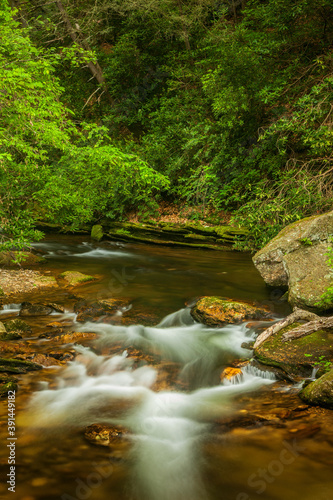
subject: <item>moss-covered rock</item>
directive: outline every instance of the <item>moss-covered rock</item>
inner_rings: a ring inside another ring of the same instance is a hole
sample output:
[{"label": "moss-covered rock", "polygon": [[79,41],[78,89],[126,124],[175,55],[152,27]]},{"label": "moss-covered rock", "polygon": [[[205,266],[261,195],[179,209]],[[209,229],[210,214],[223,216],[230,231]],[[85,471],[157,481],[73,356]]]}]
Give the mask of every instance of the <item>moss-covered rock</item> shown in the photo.
[{"label": "moss-covered rock", "polygon": [[64,279],[66,283],[70,286],[75,286],[84,283],[96,280],[95,276],[86,275],[80,272],[74,271],[67,271],[60,274],[60,277]]},{"label": "moss-covered rock", "polygon": [[24,321],[20,319],[12,319],[14,320],[7,321],[5,326],[8,333],[17,334],[21,334],[19,335],[25,334],[29,334],[33,331],[32,330],[30,325]]},{"label": "moss-covered rock", "polygon": [[8,333],[5,326],[1,321],[0,324],[0,340],[4,341],[9,340],[16,340],[22,338],[22,337],[19,333],[13,332],[15,333]]},{"label": "moss-covered rock", "polygon": [[20,251],[22,252],[14,251],[8,252],[0,252],[0,265],[10,266],[10,267],[19,265],[24,267],[28,267],[41,264],[46,262],[46,259],[40,256],[28,251]]},{"label": "moss-covered rock", "polygon": [[100,225],[94,225],[91,230],[91,238],[95,240],[100,241],[103,237],[103,227]]},{"label": "moss-covered rock", "polygon": [[7,397],[8,392],[11,391],[16,391],[18,387],[15,378],[4,383],[0,383],[0,397]]},{"label": "moss-covered rock", "polygon": [[270,366],[274,366],[283,370],[286,374],[295,379],[299,377],[310,377],[313,368],[318,366],[322,359],[333,360],[333,331],[327,331],[321,330],[307,336],[294,340],[286,342],[282,342],[281,338],[285,332],[297,327],[300,323],[294,323],[268,338],[261,346],[254,351],[255,358],[262,363]]},{"label": "moss-covered rock", "polygon": [[25,373],[29,371],[39,370],[43,368],[41,365],[31,362],[23,360],[12,358],[4,358],[0,357],[0,372],[11,373]]},{"label": "moss-covered rock", "polygon": [[273,239],[253,257],[253,261],[267,284],[274,286],[289,286],[289,301],[291,305],[312,310],[324,311],[333,307],[333,303],[318,306],[321,296],[333,281],[332,272],[327,263],[327,253],[333,233],[333,211],[325,214],[306,218],[287,226]]},{"label": "moss-covered rock", "polygon": [[328,372],[315,381],[306,386],[299,394],[302,400],[311,405],[317,405],[328,408],[333,409],[333,369]]},{"label": "moss-covered rock", "polygon": [[221,326],[232,323],[239,323],[251,319],[259,319],[264,318],[268,314],[267,310],[245,303],[226,299],[219,297],[204,297],[199,300],[191,310],[191,314],[194,319],[209,326]]}]

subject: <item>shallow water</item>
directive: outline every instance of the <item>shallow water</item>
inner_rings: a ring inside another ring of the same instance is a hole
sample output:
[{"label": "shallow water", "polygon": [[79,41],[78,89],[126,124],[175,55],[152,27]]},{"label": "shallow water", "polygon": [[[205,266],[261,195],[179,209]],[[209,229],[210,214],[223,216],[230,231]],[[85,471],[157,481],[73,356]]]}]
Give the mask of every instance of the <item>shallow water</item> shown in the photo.
[{"label": "shallow water", "polygon": [[[115,296],[130,299],[131,308],[115,319],[117,324],[97,323],[76,324],[74,330],[98,333],[97,340],[84,342],[85,347],[76,346],[77,359],[66,367],[53,367],[22,376],[17,396],[18,422],[16,493],[8,492],[4,481],[0,493],[3,497],[31,500],[65,499],[124,500],[246,500],[253,499],[278,500],[311,499],[330,500],[333,496],[333,480],[331,474],[333,462],[333,420],[331,411],[305,408],[291,384],[276,381],[274,376],[246,366],[239,375],[230,381],[219,382],[219,376],[224,366],[231,366],[239,358],[250,358],[251,351],[241,348],[241,343],[254,337],[254,328],[244,325],[232,325],[217,329],[206,328],[193,321],[186,306],[202,295],[216,295],[253,301],[267,305],[276,318],[289,313],[288,305],[278,300],[283,291],[267,289],[247,254],[151,246],[108,243],[97,245],[77,237],[57,237],[57,242],[49,238],[37,247],[46,254],[49,263],[43,268],[58,273],[68,270],[76,270],[101,277],[97,282],[78,287],[74,293],[93,299]],[[123,437],[104,447],[92,444],[84,438],[84,426],[103,423],[123,429]],[[36,330],[25,343],[43,352],[56,348],[55,341],[36,339],[47,320],[28,319]],[[70,312],[65,316],[72,318],[73,299],[58,292],[57,300],[64,303]],[[0,451],[1,473],[8,473],[7,451],[4,446]],[[6,408],[4,404],[1,415],[0,437],[6,439]],[[12,304],[3,314],[16,315],[19,307]],[[64,319],[65,315],[52,315],[51,321]],[[138,359],[132,357],[133,351],[141,353]]]}]

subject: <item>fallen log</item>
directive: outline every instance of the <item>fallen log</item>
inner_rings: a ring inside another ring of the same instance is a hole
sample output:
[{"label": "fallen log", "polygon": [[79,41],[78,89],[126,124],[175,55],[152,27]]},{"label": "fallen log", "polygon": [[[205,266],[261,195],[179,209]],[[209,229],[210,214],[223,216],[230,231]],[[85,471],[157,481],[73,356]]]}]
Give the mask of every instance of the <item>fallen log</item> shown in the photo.
[{"label": "fallen log", "polygon": [[[313,313],[298,308],[294,308],[296,309],[288,316],[282,320],[276,323],[262,332],[257,338],[253,347],[255,349],[261,346],[270,336],[275,334],[284,328],[298,321],[304,321],[311,322],[320,321],[322,318]],[[284,338],[287,333],[289,334],[295,330],[294,328],[291,332],[286,332],[283,337]],[[300,327],[297,327],[297,331]],[[292,340],[288,338],[287,340]]]},{"label": "fallen log", "polygon": [[324,330],[333,328],[333,317],[323,317],[318,319],[297,327],[283,334],[281,340],[284,342],[297,339],[311,334],[315,332],[320,330]]}]

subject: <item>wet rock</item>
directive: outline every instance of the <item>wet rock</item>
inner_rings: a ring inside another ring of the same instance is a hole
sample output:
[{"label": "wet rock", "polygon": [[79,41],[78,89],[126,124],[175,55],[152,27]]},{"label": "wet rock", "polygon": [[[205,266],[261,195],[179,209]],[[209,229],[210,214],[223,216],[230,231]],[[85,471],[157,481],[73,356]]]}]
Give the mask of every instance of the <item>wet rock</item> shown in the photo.
[{"label": "wet rock", "polygon": [[62,305],[57,303],[51,302],[53,303],[46,303],[42,305],[46,305],[47,307],[51,307],[53,310],[62,314],[66,313],[65,312],[65,307]]},{"label": "wet rock", "polygon": [[53,336],[53,340],[58,341],[60,341],[65,344],[74,343],[84,340],[93,340],[97,338],[97,334],[93,333],[83,332],[75,332],[71,333],[66,333],[62,335],[54,337]]},{"label": "wet rock", "polygon": [[242,375],[242,371],[240,368],[228,367],[224,369],[220,376],[220,380],[222,381],[225,379],[230,380],[235,377],[240,376]]},{"label": "wet rock", "polygon": [[125,440],[128,440],[129,431],[122,427],[118,426],[113,426],[97,424],[94,424],[87,427],[84,434],[85,438],[90,442],[97,445],[102,446],[111,446],[118,445]]},{"label": "wet rock", "polygon": [[253,261],[267,284],[274,286],[289,286],[289,301],[291,305],[306,309],[324,311],[333,307],[333,302],[318,306],[321,296],[332,282],[331,270],[328,265],[326,254],[330,245],[330,240],[333,235],[333,211],[325,214],[306,218],[289,225],[285,228],[261,250],[253,257]]},{"label": "wet rock", "polygon": [[21,336],[27,334],[31,334],[32,332],[31,326],[23,320],[19,319],[12,319],[14,320],[7,321],[5,326],[8,333],[18,334]]},{"label": "wet rock", "polygon": [[4,341],[11,340],[16,340],[22,338],[22,337],[19,333],[15,332],[7,332],[5,325],[1,322],[0,323],[0,340]]},{"label": "wet rock", "polygon": [[25,373],[29,371],[38,370],[42,369],[41,365],[28,361],[12,358],[0,358],[0,372],[11,373]]},{"label": "wet rock", "polygon": [[191,314],[194,319],[209,326],[223,326],[226,324],[237,324],[249,319],[260,319],[266,317],[268,313],[267,310],[246,303],[220,298],[222,297],[202,297],[191,310]]},{"label": "wet rock", "polygon": [[282,342],[281,338],[285,332],[299,325],[294,323],[268,338],[267,340],[254,351],[255,357],[259,362],[270,366],[277,367],[284,371],[292,379],[297,380],[301,377],[310,377],[313,369],[318,366],[323,358],[329,360],[333,360],[333,330],[320,330],[309,335],[301,338],[286,342]]},{"label": "wet rock", "polygon": [[241,345],[242,348],[250,350],[253,350],[254,341],[249,341],[251,342],[243,342]]},{"label": "wet rock", "polygon": [[316,405],[328,408],[333,409],[333,370],[330,371],[315,381],[311,383],[301,391],[299,395],[302,400],[311,405]]},{"label": "wet rock", "polygon": [[19,315],[22,316],[43,316],[51,314],[53,312],[53,308],[49,306],[41,304],[35,303],[23,302],[22,305]]},{"label": "wet rock", "polygon": [[102,316],[109,315],[114,315],[116,312],[121,310],[129,305],[129,301],[126,299],[115,299],[111,298],[98,301],[91,303],[87,301],[81,301],[74,305],[74,310],[77,314],[77,322],[98,321]]},{"label": "wet rock", "polygon": [[93,276],[83,274],[83,273],[75,271],[67,271],[60,274],[60,277],[64,279],[66,283],[70,286],[75,286],[84,283],[96,280],[97,278]]},{"label": "wet rock", "polygon": [[91,230],[91,238],[95,240],[100,241],[103,237],[103,227],[100,225],[94,225]]},{"label": "wet rock", "polygon": [[53,357],[49,355],[45,355],[40,353],[35,353],[33,354],[21,354],[16,357],[16,359],[21,360],[30,361],[28,362],[36,363],[43,366],[44,367],[57,366],[62,364],[60,361]]},{"label": "wet rock", "polygon": [[18,388],[17,381],[16,379],[12,379],[0,384],[0,397],[2,398],[7,397],[9,391],[17,391]]}]

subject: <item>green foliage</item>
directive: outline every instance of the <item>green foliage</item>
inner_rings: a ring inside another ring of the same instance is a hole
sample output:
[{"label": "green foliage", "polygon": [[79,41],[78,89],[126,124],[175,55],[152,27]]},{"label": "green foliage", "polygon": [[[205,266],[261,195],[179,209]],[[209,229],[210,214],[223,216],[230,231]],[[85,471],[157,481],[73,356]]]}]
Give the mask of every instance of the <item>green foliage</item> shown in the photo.
[{"label": "green foliage", "polygon": [[332,369],[333,363],[329,360],[324,357],[326,356],[320,356],[316,362],[313,364],[316,366],[322,371],[325,373],[330,371]]},{"label": "green foliage", "polygon": [[0,213],[2,220],[2,249],[10,249],[14,243],[17,248],[23,248],[32,240],[40,238],[41,234],[33,228],[36,218],[69,224],[75,228],[80,223],[92,220],[101,214],[113,218],[121,216],[125,210],[139,205],[154,209],[156,202],[154,198],[159,190],[168,188],[168,180],[162,175],[157,173],[138,157],[123,153],[111,144],[105,129],[94,125],[81,124],[81,130],[75,127],[69,118],[71,114],[61,102],[62,89],[56,77],[50,56],[32,45],[27,32],[19,27],[8,8],[4,8],[0,13],[0,36],[3,42],[0,48],[0,86],[7,91],[0,93],[0,106],[2,111],[0,121],[0,136],[1,152],[0,161],[1,173],[0,194],[1,200]]},{"label": "green foliage", "polygon": [[[21,4],[18,18],[31,29],[22,29],[12,18],[5,2],[1,15],[1,87],[9,90],[0,96],[0,107],[4,111],[0,128],[2,180],[0,196],[4,231],[21,243],[38,236],[33,229],[34,218],[54,219],[74,226],[100,217],[123,218],[127,210],[137,207],[142,217],[149,217],[161,195],[167,200],[184,203],[204,213],[212,208],[233,214],[232,222],[248,229],[248,239],[237,244],[239,248],[254,250],[262,246],[284,226],[305,216],[331,209],[333,200],[332,113],[333,91],[333,7],[330,0],[247,0],[239,5],[211,0],[85,0],[78,2],[62,0],[65,19],[56,1],[32,0]],[[86,67],[99,61],[104,79],[99,84]]]},{"label": "green foliage", "polygon": [[330,269],[332,276],[332,283],[325,291],[321,297],[319,302],[315,305],[319,307],[333,308],[333,239],[331,239],[331,245],[328,250],[326,254],[327,258],[326,262]]}]

